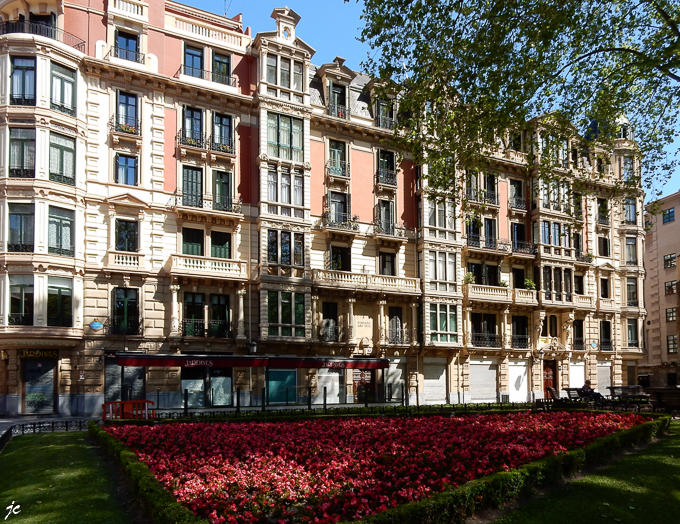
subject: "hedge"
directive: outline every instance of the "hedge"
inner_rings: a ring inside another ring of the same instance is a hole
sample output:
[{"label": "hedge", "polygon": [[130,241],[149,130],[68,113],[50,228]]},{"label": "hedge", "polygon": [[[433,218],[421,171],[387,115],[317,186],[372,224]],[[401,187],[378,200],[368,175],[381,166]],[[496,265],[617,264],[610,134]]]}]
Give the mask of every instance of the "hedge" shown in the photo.
[{"label": "hedge", "polygon": [[[495,508],[520,496],[532,494],[537,487],[555,483],[564,478],[573,476],[581,470],[606,463],[620,450],[642,442],[646,442],[667,430],[671,420],[670,416],[649,414],[656,419],[634,427],[602,438],[584,448],[546,457],[511,471],[496,473],[434,495],[426,499],[396,507],[364,518],[360,521],[365,524],[410,524],[417,521],[426,524],[461,524],[476,511],[489,508]],[[176,501],[172,494],[159,483],[146,465],[137,459],[136,455],[92,420],[89,424],[90,435],[107,451],[119,459],[148,515],[158,524],[206,524],[206,520],[195,516],[192,512]],[[154,423],[150,421],[136,421],[145,424]],[[177,419],[167,421],[177,423]]]}]

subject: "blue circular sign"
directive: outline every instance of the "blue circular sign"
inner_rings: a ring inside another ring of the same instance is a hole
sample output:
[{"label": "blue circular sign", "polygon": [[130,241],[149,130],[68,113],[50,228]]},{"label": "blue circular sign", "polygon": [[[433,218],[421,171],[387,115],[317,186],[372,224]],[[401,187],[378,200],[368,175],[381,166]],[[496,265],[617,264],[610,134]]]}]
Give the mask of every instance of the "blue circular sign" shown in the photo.
[{"label": "blue circular sign", "polygon": [[91,321],[90,328],[96,331],[100,330],[103,328],[103,324],[97,320],[96,320],[92,322]]}]

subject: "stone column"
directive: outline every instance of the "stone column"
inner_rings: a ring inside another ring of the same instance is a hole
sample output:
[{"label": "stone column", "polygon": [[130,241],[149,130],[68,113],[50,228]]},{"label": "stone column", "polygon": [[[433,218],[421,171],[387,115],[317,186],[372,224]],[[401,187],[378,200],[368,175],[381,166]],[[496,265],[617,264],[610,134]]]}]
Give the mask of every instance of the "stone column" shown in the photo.
[{"label": "stone column", "polygon": [[348,307],[348,313],[346,321],[347,333],[346,338],[347,342],[352,343],[356,342],[355,341],[354,313],[354,305],[357,299],[353,298],[347,299]]},{"label": "stone column", "polygon": [[178,293],[180,289],[180,284],[170,284],[171,298],[171,326],[170,335],[179,335],[179,327],[178,304]]},{"label": "stone column", "polygon": [[237,290],[238,302],[238,309],[237,332],[237,339],[245,339],[245,319],[244,300],[246,293],[246,288],[242,288]]},{"label": "stone column", "polygon": [[411,303],[412,318],[411,323],[412,323],[411,330],[411,345],[418,345],[418,320],[417,309],[418,303]]},{"label": "stone column", "polygon": [[501,346],[504,350],[512,347],[511,339],[510,338],[510,334],[508,333],[507,324],[509,310],[508,306],[502,310],[501,317]]},{"label": "stone column", "polygon": [[386,300],[383,299],[378,301],[379,309],[379,316],[378,320],[379,330],[379,344],[384,344],[386,340],[385,324],[384,317],[384,311],[386,303]]},{"label": "stone column", "polygon": [[318,341],[319,337],[318,321],[317,317],[318,313],[318,307],[319,295],[312,295],[311,298],[312,302],[311,306],[312,314],[311,324],[312,332],[312,341]]},{"label": "stone column", "polygon": [[[464,344],[468,346],[472,346],[472,334],[471,317],[471,313],[472,309],[469,305],[464,308],[465,313],[464,314],[464,341],[463,339]],[[430,330],[432,330],[432,326],[430,326]]]}]

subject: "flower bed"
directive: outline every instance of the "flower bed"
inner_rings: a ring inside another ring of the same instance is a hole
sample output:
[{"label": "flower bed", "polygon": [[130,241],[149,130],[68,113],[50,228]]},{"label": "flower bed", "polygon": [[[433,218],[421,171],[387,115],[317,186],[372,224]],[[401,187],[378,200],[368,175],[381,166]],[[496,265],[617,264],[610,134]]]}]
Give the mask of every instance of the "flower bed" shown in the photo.
[{"label": "flower bed", "polygon": [[498,471],[506,471],[543,457],[582,447],[598,438],[641,423],[647,420],[635,414],[613,413],[603,414],[553,412],[457,417],[350,419],[278,423],[184,424],[108,427],[107,431],[133,450],[149,467],[156,477],[182,504],[214,523],[233,522],[331,522],[356,519],[451,488],[478,477]]}]

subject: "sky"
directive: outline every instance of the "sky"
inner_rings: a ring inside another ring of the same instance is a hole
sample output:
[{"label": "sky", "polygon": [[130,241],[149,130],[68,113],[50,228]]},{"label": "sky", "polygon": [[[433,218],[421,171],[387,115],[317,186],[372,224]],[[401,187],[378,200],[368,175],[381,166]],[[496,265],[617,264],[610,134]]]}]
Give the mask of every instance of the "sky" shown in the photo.
[{"label": "sky", "polygon": [[[251,27],[253,36],[262,31],[270,31],[275,29],[275,22],[270,16],[274,8],[288,6],[300,15],[301,19],[297,27],[297,36],[317,51],[312,58],[312,64],[319,65],[330,63],[337,55],[345,58],[347,67],[362,72],[361,62],[365,60],[371,50],[368,46],[357,41],[364,23],[360,18],[364,2],[337,0],[180,0],[181,2],[204,10],[222,15],[226,13],[231,19],[239,13],[243,14],[243,25]],[[680,167],[662,189],[662,197],[680,190]],[[680,149],[680,138],[671,147],[670,151]]]}]

